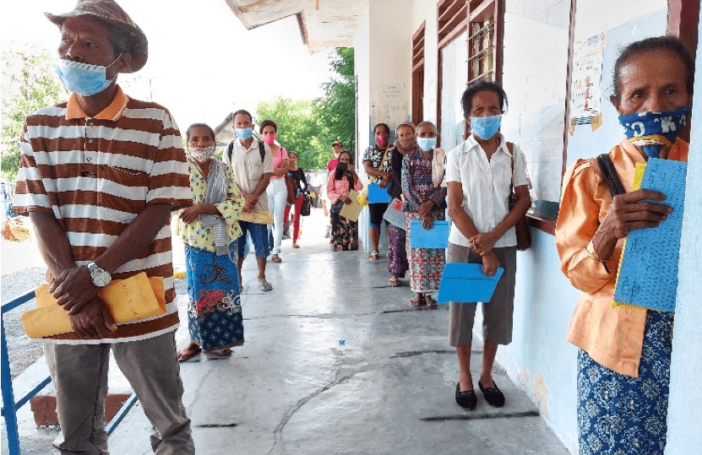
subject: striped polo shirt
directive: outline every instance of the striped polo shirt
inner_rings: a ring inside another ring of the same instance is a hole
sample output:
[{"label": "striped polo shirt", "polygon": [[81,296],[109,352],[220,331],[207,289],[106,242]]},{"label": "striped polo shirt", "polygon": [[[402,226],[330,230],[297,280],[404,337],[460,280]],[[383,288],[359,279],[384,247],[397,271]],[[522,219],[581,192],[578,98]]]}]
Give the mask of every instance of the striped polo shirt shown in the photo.
[{"label": "striped polo shirt", "polygon": [[[42,109],[27,117],[20,143],[22,152],[13,212],[26,215],[33,210],[52,213],[66,233],[77,265],[85,265],[101,255],[148,204],[161,203],[170,204],[173,210],[192,205],[187,164],[178,127],[168,111],[158,104],[130,99],[118,86],[116,96],[108,107],[93,118],[88,117],[80,107],[76,95],[72,94],[68,102]],[[52,337],[57,343],[82,344],[131,341],[153,337],[175,330],[179,324],[173,276],[170,223],[166,223],[153,240],[137,257],[117,268],[112,279],[124,279],[145,271],[149,277],[163,277],[167,304],[166,315],[120,324],[110,339],[81,340],[73,333]]]}]

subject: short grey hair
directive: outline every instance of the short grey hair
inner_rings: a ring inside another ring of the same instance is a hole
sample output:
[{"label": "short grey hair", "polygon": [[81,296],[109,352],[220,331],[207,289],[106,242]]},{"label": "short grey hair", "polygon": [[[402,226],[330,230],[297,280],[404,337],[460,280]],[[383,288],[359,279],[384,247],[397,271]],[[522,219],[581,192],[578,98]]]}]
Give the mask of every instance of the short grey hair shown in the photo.
[{"label": "short grey hair", "polygon": [[431,126],[435,134],[438,135],[438,131],[436,125],[433,123],[429,121],[421,121],[415,128],[415,135],[419,135],[422,126]]}]

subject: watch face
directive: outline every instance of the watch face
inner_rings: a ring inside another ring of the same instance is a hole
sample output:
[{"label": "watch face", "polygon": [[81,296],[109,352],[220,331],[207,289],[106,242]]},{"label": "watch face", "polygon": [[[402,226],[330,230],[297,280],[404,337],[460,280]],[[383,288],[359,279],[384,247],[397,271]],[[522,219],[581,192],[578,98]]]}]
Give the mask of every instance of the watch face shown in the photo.
[{"label": "watch face", "polygon": [[104,287],[108,285],[111,280],[111,277],[109,273],[103,270],[97,270],[93,277],[94,284],[99,287]]}]

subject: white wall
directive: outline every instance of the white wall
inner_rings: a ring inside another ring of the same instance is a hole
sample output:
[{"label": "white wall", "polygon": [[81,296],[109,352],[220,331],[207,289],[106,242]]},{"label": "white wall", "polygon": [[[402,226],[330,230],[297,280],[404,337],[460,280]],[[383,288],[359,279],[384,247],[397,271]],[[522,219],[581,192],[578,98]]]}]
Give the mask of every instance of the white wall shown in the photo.
[{"label": "white wall", "polygon": [[[387,123],[392,130],[399,123],[408,119],[410,115],[411,81],[411,39],[413,31],[408,25],[412,19],[412,8],[407,0],[384,0],[370,2],[356,35],[354,42],[355,54],[355,72],[358,78],[357,142],[358,154],[356,158],[359,175],[365,179],[361,159],[364,151],[374,140],[371,127],[379,122]],[[364,249],[368,249],[368,210],[364,210],[359,221],[359,238]]]},{"label": "white wall", "polygon": [[[671,370],[670,398],[668,413],[668,439],[665,454],[672,455],[700,453],[702,446],[702,432],[700,428],[702,420],[702,348],[699,335],[702,324],[702,306],[699,299],[702,294],[702,276],[699,265],[699,252],[702,248],[702,232],[699,227],[702,216],[702,206],[699,201],[699,195],[702,190],[702,157],[697,153],[691,153],[688,164],[687,185],[680,253],[678,297],[676,309]],[[696,121],[692,123],[691,150],[696,150],[702,142],[702,123]],[[695,85],[694,112],[700,118],[699,110],[702,105],[702,78],[697,78]],[[698,47],[696,68],[702,68],[702,50]]]}]

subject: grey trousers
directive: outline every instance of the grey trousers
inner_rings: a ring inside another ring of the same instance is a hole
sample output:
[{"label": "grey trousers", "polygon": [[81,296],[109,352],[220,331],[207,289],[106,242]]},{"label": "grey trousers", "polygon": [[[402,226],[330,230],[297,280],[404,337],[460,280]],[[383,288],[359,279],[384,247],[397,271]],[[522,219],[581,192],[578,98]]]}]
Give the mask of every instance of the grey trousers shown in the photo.
[{"label": "grey trousers", "polygon": [[191,436],[190,421],[182,404],[183,386],[180,378],[175,343],[175,331],[146,340],[96,345],[76,345],[44,343],[44,350],[57,396],[57,411],[62,433],[54,443],[63,455],[109,455],[105,428],[104,411],[108,382],[109,354],[112,349],[117,364],[137,395],[145,413],[154,427],[151,443],[154,453],[160,455],[195,454],[194,444]]},{"label": "grey trousers", "polygon": [[[483,339],[493,341],[498,344],[505,345],[511,343],[512,339],[516,267],[516,247],[492,248],[500,262],[500,266],[505,270],[489,303],[482,303],[483,323]],[[477,304],[450,302],[449,307],[450,318],[449,329],[449,344],[454,347],[464,346],[471,343],[474,320]],[[465,247],[449,243],[447,263],[482,263],[481,256]]]}]

